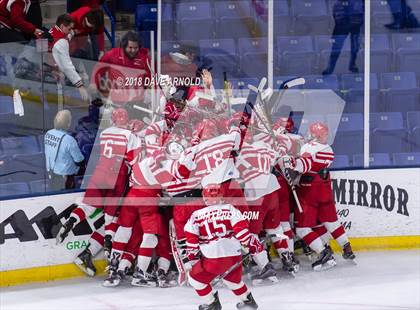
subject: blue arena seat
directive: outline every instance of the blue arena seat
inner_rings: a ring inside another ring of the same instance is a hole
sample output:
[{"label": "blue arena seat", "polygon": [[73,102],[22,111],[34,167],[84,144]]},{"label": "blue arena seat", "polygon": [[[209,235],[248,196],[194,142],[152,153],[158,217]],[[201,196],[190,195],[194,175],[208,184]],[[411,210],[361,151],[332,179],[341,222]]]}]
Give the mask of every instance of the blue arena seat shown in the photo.
[{"label": "blue arena seat", "polygon": [[401,0],[371,0],[371,27],[372,33],[385,33],[390,31],[383,25],[388,24],[393,22],[393,17],[391,13],[390,8],[386,1],[393,2],[392,6],[395,8],[396,12],[401,12],[401,3],[400,5]]},{"label": "blue arena seat", "polygon": [[36,193],[41,194],[49,191],[50,189],[49,183],[47,180],[43,179],[39,180],[31,181],[29,184],[31,193]]},{"label": "blue arena seat", "polygon": [[[291,16],[287,0],[275,0],[274,3],[274,35],[287,35],[291,33],[292,27],[292,16]],[[256,23],[256,36],[268,36],[268,0],[262,0],[260,1],[255,1],[254,10],[255,17]]]},{"label": "blue arena seat", "polygon": [[420,111],[410,111],[412,112],[407,112],[407,127],[409,131],[411,131],[416,127],[420,127]]},{"label": "blue arena seat", "polygon": [[402,114],[398,112],[385,112],[381,113],[371,113],[370,118],[371,140],[370,144],[371,148],[371,152],[376,153],[395,152],[400,153],[407,151],[407,147],[408,133],[404,126]]},{"label": "blue arena seat", "polygon": [[14,112],[13,98],[10,96],[0,96],[0,114],[13,114]]},{"label": "blue arena seat", "polygon": [[[135,20],[136,28],[139,30],[152,30],[150,29],[145,29],[145,24],[150,22],[151,21],[157,22],[157,11],[158,13],[157,3],[153,3],[155,4],[143,4],[137,5],[137,7],[135,13]],[[164,11],[166,10],[162,10],[162,14]],[[163,18],[163,13],[162,16]]]},{"label": "blue arena seat", "polygon": [[252,36],[255,28],[254,20],[251,16],[251,1],[214,1],[215,11],[215,16],[217,20],[217,38],[233,38],[248,37]]},{"label": "blue arena seat", "polygon": [[349,158],[347,155],[335,155],[334,158],[334,160],[330,168],[335,169],[344,168],[348,168],[350,167],[350,163]]},{"label": "blue arena seat", "polygon": [[200,55],[205,57],[211,61],[212,72],[213,76],[220,76],[223,72],[227,72],[234,75],[237,71],[238,65],[238,59],[236,51],[236,45],[234,39],[217,39],[213,40],[199,40],[200,51]]},{"label": "blue arena seat", "polygon": [[[333,44],[337,40],[341,40],[345,37],[341,36],[337,36],[331,37],[331,35],[320,35],[315,37],[315,50],[319,53],[320,57],[319,61],[319,65],[322,70],[326,69],[329,63],[330,56]],[[350,49],[351,51],[350,43],[350,39],[347,37],[344,44],[337,62],[333,73],[337,74],[339,73],[344,74],[349,72],[348,68],[350,60]]]},{"label": "blue arena seat", "polygon": [[420,152],[420,111],[412,111],[407,113],[407,126],[409,133],[409,137],[408,141],[409,145],[409,149],[414,152]]},{"label": "blue arena seat", "polygon": [[34,136],[27,136],[23,137],[19,137],[1,138],[1,146],[3,154],[9,155],[26,154],[32,154],[40,152],[40,149],[37,142],[37,138]]},{"label": "blue arena seat", "polygon": [[309,75],[305,77],[306,82],[303,88],[308,89],[330,89],[335,91],[339,89],[339,83],[338,79],[336,75]]},{"label": "blue arena seat", "polygon": [[328,34],[332,32],[331,30],[330,23],[331,19],[329,15],[328,15],[326,3],[324,0],[292,0],[291,3],[291,7],[294,20],[293,28],[295,33],[300,35],[317,34]]},{"label": "blue arena seat", "polygon": [[184,46],[196,46],[196,44],[195,42],[190,40],[185,40],[187,41],[162,41],[161,44],[161,50],[163,55],[167,54],[170,52],[180,52],[180,49]]},{"label": "blue arena seat", "polygon": [[13,196],[18,195],[29,194],[30,190],[28,184],[23,182],[19,182],[19,183],[0,184],[0,197]]},{"label": "blue arena seat", "polygon": [[248,84],[253,85],[258,87],[259,80],[256,78],[243,78],[241,79],[231,79],[230,81],[232,85],[233,89],[233,95],[239,97],[247,97],[249,92]]},{"label": "blue arena seat", "polygon": [[[387,153],[371,153],[369,157],[369,166],[372,167],[388,167],[392,165],[391,158],[389,154]],[[363,167],[364,165],[364,155],[362,154],[355,154],[357,155],[353,155],[353,167]]]},{"label": "blue arena seat", "polygon": [[[388,34],[371,34],[371,59],[370,64],[371,72],[376,73],[390,72],[393,71],[393,53],[390,40]],[[358,62],[359,68],[363,68],[363,50],[359,53]]]},{"label": "blue arena seat", "polygon": [[393,156],[393,161],[394,165],[399,166],[419,166],[420,164],[420,153],[394,153]]},{"label": "blue arena seat", "polygon": [[392,36],[396,57],[396,67],[397,71],[409,72],[412,71],[419,75],[420,75],[420,65],[419,67],[420,59],[420,33],[396,33],[392,35]]},{"label": "blue arena seat", "polygon": [[212,9],[209,2],[192,2],[190,3],[178,3],[176,7],[178,30],[178,39],[183,40],[191,40],[210,39],[214,37],[214,22],[212,14]]},{"label": "blue arena seat", "polygon": [[397,73],[383,73],[381,76],[381,83],[380,83],[383,95],[383,100],[386,107],[386,111],[394,112],[405,112],[417,110],[419,107],[419,89],[417,85],[416,76],[414,72],[399,72]]},{"label": "blue arena seat", "polygon": [[[364,107],[364,74],[345,74],[341,76],[342,84],[342,89],[345,95],[345,99],[346,103],[344,112],[349,113],[363,113]],[[377,112],[381,110],[378,106],[379,103],[378,98],[378,94],[379,86],[377,76],[376,74],[370,74],[370,107],[372,112]]]},{"label": "blue arena seat", "polygon": [[244,77],[255,77],[260,78],[267,75],[267,60],[268,42],[266,36],[261,38],[240,38],[238,41],[238,49],[240,57],[241,69]]},{"label": "blue arena seat", "polygon": [[337,128],[334,139],[333,145],[333,149],[336,154],[342,154],[351,155],[361,153],[363,152],[363,131],[364,127],[363,120],[363,115],[356,113],[350,113],[346,114],[343,114],[339,120],[338,127],[337,124],[337,115],[327,115],[327,122],[330,129],[330,136],[333,132],[334,128]]},{"label": "blue arena seat", "polygon": [[13,168],[12,172],[13,171],[26,171],[23,173],[19,173],[11,175],[8,177],[11,182],[20,182],[24,181],[27,182],[41,179],[46,177],[46,164],[45,157],[44,153],[39,152],[35,154],[28,154],[14,155],[12,158],[10,163]]},{"label": "blue arena seat", "polygon": [[326,122],[325,115],[310,115],[304,114],[300,122],[299,127],[297,123],[295,123],[295,126],[298,127],[298,132],[305,137],[307,134],[308,129],[310,125],[311,124],[315,122]]},{"label": "blue arena seat", "polygon": [[314,50],[313,42],[311,36],[289,36],[287,37],[277,37],[277,43],[279,72],[283,74],[289,74],[298,75],[311,74],[314,70],[317,55]]}]

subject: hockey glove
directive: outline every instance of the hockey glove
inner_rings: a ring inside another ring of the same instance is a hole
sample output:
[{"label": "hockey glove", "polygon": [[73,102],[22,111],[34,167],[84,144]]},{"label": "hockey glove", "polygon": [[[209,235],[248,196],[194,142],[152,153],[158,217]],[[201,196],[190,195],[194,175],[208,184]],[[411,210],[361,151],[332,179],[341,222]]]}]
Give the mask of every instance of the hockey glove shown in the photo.
[{"label": "hockey glove", "polygon": [[66,222],[66,223],[62,225],[56,237],[56,243],[57,245],[62,243],[69,233],[73,228],[77,220],[73,217],[70,217]]}]

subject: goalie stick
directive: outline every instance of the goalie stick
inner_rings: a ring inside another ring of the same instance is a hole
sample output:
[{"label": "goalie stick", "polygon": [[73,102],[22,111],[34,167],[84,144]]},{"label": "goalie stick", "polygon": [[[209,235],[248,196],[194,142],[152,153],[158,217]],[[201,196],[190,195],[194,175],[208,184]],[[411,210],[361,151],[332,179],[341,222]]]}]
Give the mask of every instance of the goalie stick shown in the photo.
[{"label": "goalie stick", "polygon": [[179,273],[178,276],[178,281],[179,286],[184,286],[187,282],[187,272],[184,264],[181,257],[180,250],[177,245],[177,241],[173,219],[171,219],[169,223],[169,227],[170,243],[173,257],[177,268]]}]

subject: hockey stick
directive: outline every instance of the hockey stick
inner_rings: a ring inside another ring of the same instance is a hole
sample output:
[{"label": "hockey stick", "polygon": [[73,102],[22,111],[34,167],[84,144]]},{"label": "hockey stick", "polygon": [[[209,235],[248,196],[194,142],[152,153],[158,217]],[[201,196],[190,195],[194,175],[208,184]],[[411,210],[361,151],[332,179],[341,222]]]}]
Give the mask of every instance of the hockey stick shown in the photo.
[{"label": "hockey stick", "polygon": [[187,273],[184,264],[180,255],[179,249],[177,245],[177,240],[175,232],[175,228],[174,223],[172,218],[169,223],[169,227],[170,243],[173,257],[177,268],[179,273],[178,276],[178,281],[179,286],[184,286],[187,282]]},{"label": "hockey stick", "polygon": [[226,98],[226,101],[228,112],[229,117],[231,117],[232,113],[231,109],[231,105],[228,90],[229,92],[229,83],[227,79],[227,73],[225,72],[223,72],[224,85],[224,89]]},{"label": "hockey stick", "polygon": [[[216,285],[221,281],[234,270],[246,260],[251,254],[251,252],[249,252],[244,255],[243,255],[242,259],[233,265],[221,275],[217,276],[212,282],[211,284],[212,286]],[[290,238],[283,234],[270,234],[266,236],[264,241],[262,242],[265,243],[266,243],[267,239],[270,238],[274,237],[278,237],[282,239],[288,239]]]},{"label": "hockey stick", "polygon": [[[261,116],[254,105],[250,104],[251,107],[264,127],[268,132],[273,140],[273,144],[276,142],[276,138],[271,126],[270,127],[267,125],[268,119],[265,115]],[[291,177],[288,171],[284,170],[283,173],[292,191],[297,206],[300,213],[304,213],[300,203],[299,199],[297,195],[295,186],[292,181]],[[252,91],[257,92],[257,97],[262,104],[263,102],[261,94],[266,82],[266,78],[263,78],[260,83],[259,87],[257,88],[254,86],[248,84],[248,88]],[[300,79],[290,81],[290,85],[295,86],[302,82],[302,79],[304,83],[306,81],[302,78],[298,78]],[[263,121],[265,117],[266,121]],[[280,96],[285,93],[284,92]],[[264,113],[264,111],[261,112]]]}]

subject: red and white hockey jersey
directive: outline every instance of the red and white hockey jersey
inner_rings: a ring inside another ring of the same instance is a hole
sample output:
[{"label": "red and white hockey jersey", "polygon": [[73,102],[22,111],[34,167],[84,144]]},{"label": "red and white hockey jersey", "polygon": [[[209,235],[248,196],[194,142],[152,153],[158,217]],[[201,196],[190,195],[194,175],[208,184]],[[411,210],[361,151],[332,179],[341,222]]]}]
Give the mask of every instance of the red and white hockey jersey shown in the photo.
[{"label": "red and white hockey jersey", "polygon": [[311,174],[316,174],[322,169],[328,168],[332,163],[334,159],[334,153],[331,147],[327,144],[323,144],[316,142],[310,142],[303,145],[300,151],[300,158],[296,158],[296,165],[295,170],[303,174],[307,173]]},{"label": "red and white hockey jersey", "polygon": [[248,201],[252,201],[258,199],[279,189],[280,187],[276,177],[271,172],[273,167],[277,162],[280,155],[269,147],[268,145],[260,141],[250,144],[244,143],[237,161],[237,167],[245,184],[244,191],[245,196]]},{"label": "red and white hockey jersey", "polygon": [[[219,136],[202,142],[184,151],[184,152],[179,159],[179,164],[187,169],[184,170],[192,173],[193,177],[200,178],[203,187],[209,184],[220,184],[228,180],[240,177],[239,173],[235,165],[235,160],[231,153],[238,150],[241,140],[241,136],[239,130],[233,130],[231,133]],[[185,175],[181,175],[181,177],[186,177]]]},{"label": "red and white hockey jersey", "polygon": [[145,132],[146,154],[147,156],[151,156],[154,152],[162,148],[164,142],[167,138],[169,135],[169,129],[167,125],[165,120],[162,120],[152,124],[146,128]]},{"label": "red and white hockey jersey", "polygon": [[208,206],[194,212],[184,227],[187,241],[187,251],[196,251],[201,250],[201,253],[207,258],[215,258],[235,256],[241,255],[241,243],[247,245],[249,241],[250,236],[247,223],[240,212],[231,205],[227,204]]},{"label": "red and white hockey jersey", "polygon": [[98,163],[97,168],[102,169],[108,169],[123,161],[131,166],[137,161],[138,151],[141,145],[140,139],[129,130],[117,127],[111,127],[106,129],[100,134],[101,156]]}]

